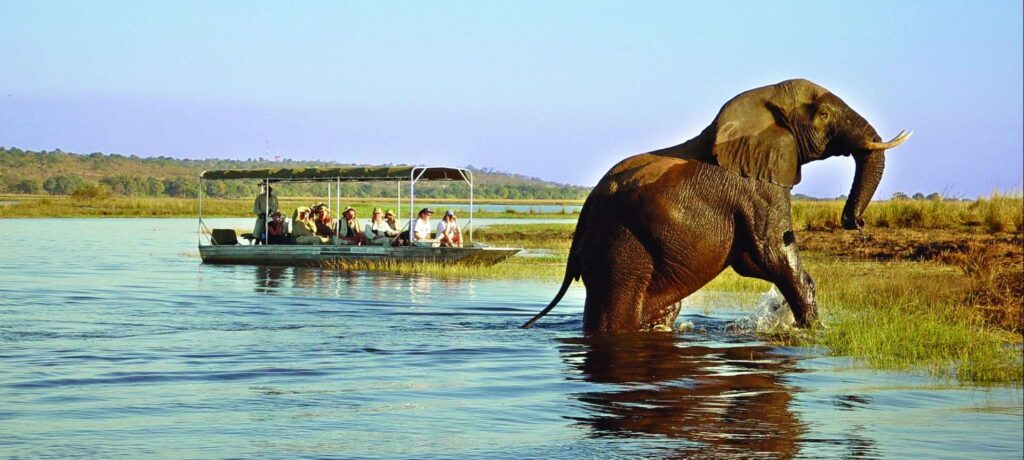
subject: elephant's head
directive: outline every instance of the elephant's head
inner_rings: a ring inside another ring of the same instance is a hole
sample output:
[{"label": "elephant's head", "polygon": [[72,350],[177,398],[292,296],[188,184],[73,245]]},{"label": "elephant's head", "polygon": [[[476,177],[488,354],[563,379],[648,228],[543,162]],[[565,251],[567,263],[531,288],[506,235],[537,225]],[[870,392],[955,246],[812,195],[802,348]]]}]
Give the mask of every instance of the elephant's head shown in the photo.
[{"label": "elephant's head", "polygon": [[857,163],[853,185],[842,215],[842,226],[847,229],[860,229],[863,225],[863,214],[881,179],[885,161],[884,152],[904,142],[911,133],[902,132],[890,142],[883,143],[876,131],[864,118],[831,92],[807,80],[789,80],[776,84],[751,90],[740,94],[725,104],[706,134],[713,136],[711,154],[716,163],[738,174],[790,187],[799,182],[801,164],[837,155],[852,155]]}]

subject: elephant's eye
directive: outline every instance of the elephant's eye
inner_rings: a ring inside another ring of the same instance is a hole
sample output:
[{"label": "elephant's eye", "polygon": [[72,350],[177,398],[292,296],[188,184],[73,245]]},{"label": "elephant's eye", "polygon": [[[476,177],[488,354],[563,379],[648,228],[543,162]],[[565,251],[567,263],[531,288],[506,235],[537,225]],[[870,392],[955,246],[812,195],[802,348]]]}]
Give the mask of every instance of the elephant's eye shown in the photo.
[{"label": "elephant's eye", "polygon": [[830,116],[828,112],[826,111],[820,111],[818,115],[821,119],[826,121],[828,120]]}]

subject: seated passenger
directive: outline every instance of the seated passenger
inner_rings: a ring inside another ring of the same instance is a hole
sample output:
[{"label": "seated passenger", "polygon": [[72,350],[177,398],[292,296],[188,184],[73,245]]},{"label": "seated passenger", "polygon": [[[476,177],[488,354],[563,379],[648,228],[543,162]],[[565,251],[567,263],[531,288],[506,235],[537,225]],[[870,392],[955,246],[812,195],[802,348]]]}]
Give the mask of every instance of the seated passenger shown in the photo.
[{"label": "seated passenger", "polygon": [[268,244],[288,244],[287,234],[287,229],[282,215],[279,211],[275,211],[272,215],[272,220],[268,224],[267,228],[268,232]]},{"label": "seated passenger", "polygon": [[331,214],[330,209],[322,203],[313,206],[313,220],[315,227],[315,235],[321,238],[321,242],[326,243],[330,242],[332,237],[337,234]]},{"label": "seated passenger", "polygon": [[398,231],[392,228],[384,219],[384,214],[381,208],[374,208],[372,215],[371,223],[367,224],[365,228],[364,233],[370,244],[377,245],[385,245],[390,244],[393,239],[398,235]]},{"label": "seated passenger", "polygon": [[313,221],[310,208],[306,207],[298,207],[293,214],[292,221],[292,233],[295,239],[295,244],[312,245],[316,245],[321,244],[322,240],[316,235],[316,225]]},{"label": "seated passenger", "polygon": [[361,225],[356,217],[356,210],[351,207],[347,207],[342,215],[344,219],[346,227],[339,236],[343,244],[356,245],[368,244],[368,240]]},{"label": "seated passenger", "polygon": [[384,213],[384,219],[391,232],[394,232],[395,237],[393,240],[392,245],[397,246],[401,246],[406,245],[406,241],[408,238],[408,232],[400,232],[396,219],[396,215],[394,211],[389,209]]},{"label": "seated passenger", "polygon": [[461,232],[454,211],[448,210],[437,227],[436,234],[440,247],[463,247]]},{"label": "seated passenger", "polygon": [[430,216],[434,213],[428,208],[422,208],[418,214],[418,219],[414,221],[412,230],[411,232],[413,237],[412,239],[413,245],[422,246],[437,246],[437,240],[430,238],[431,227],[430,220]]}]

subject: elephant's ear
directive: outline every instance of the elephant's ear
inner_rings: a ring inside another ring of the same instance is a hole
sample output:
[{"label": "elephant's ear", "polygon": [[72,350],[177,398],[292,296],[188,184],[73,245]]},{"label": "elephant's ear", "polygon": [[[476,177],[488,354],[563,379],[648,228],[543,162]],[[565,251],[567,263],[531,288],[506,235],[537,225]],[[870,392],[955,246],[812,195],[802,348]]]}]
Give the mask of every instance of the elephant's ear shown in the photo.
[{"label": "elephant's ear", "polygon": [[806,80],[788,80],[778,84],[754,89],[740,94],[725,104],[714,122],[715,136],[711,152],[716,162],[721,166],[740,175],[766,181],[789,188],[799,182],[800,166],[797,148],[797,141],[791,128],[791,112],[827,93],[825,89]]}]

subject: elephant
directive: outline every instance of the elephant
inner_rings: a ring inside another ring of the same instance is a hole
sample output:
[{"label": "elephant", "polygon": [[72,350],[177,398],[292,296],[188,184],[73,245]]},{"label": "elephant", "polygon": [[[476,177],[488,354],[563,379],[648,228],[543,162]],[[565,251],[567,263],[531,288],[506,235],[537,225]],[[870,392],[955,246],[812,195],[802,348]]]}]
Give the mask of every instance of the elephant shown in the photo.
[{"label": "elephant", "polygon": [[726,102],[710,125],[694,138],[679,145],[628,157],[611,168],[589,194],[580,212],[561,287],[549,305],[521,327],[528,328],[558,304],[572,282],[581,278],[587,290],[582,324],[586,334],[671,330],[679,312],[681,300],[704,286],[729,266],[739,274],[772,282],[784,296],[799,327],[811,327],[817,319],[814,282],[801,263],[791,217],[790,189],[799,182],[801,165],[834,156],[853,156],[856,166],[852,187],[841,216],[842,228],[859,231],[864,226],[863,214],[882,178],[886,151],[903,143],[912,133],[905,130],[886,143],[866,120],[830,91],[806,79],[794,79],[746,91]]}]

